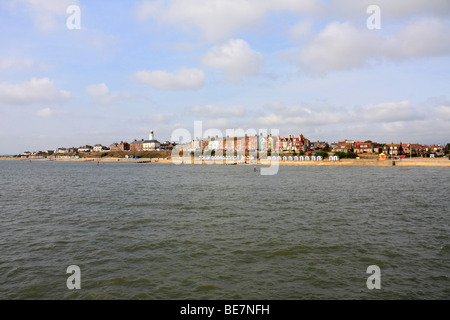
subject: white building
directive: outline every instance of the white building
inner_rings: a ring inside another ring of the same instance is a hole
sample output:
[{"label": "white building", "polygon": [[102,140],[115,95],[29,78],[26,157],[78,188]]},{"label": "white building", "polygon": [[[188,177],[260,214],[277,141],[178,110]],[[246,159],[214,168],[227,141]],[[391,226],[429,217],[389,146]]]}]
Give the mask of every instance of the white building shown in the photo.
[{"label": "white building", "polygon": [[150,131],[149,138],[148,140],[144,140],[143,145],[143,150],[146,151],[150,151],[159,150],[161,145],[160,142],[154,139],[154,132],[152,131]]},{"label": "white building", "polygon": [[100,152],[102,151],[104,147],[100,144],[96,144],[95,146],[94,144],[93,151],[96,152]]}]

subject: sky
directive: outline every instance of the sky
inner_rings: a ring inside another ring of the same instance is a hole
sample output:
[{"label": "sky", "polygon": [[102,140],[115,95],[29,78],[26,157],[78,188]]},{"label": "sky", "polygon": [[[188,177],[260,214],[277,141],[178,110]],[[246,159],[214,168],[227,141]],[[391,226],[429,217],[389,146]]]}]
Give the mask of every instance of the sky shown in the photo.
[{"label": "sky", "polygon": [[23,152],[98,144],[109,145],[116,142],[147,138],[151,129],[159,141],[175,140],[175,129],[185,129],[194,137],[194,121],[201,121],[203,136],[219,133],[226,137],[226,129],[240,129],[259,132],[278,130],[281,135],[303,135],[313,141],[339,142],[346,139],[387,143],[450,143],[450,0],[444,0],[154,0],[88,0],[1,0],[0,5],[0,154],[15,154]]}]

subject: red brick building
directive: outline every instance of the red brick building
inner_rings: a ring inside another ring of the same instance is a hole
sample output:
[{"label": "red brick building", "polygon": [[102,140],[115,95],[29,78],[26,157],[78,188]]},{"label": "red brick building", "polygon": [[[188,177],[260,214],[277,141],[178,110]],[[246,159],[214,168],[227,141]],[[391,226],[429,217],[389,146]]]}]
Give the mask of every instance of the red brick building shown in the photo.
[{"label": "red brick building", "polygon": [[225,150],[228,151],[234,151],[236,150],[237,138],[235,137],[230,137],[228,136],[225,141]]},{"label": "red brick building", "polygon": [[240,152],[244,152],[248,150],[248,141],[247,136],[243,137],[237,137],[236,140],[236,151]]},{"label": "red brick building", "polygon": [[256,135],[252,136],[248,136],[244,137],[247,139],[247,147],[246,151],[254,152],[258,150],[258,136]]},{"label": "red brick building", "polygon": [[374,147],[374,143],[370,142],[355,142],[353,148],[355,153],[373,153]]},{"label": "red brick building", "polygon": [[136,139],[128,146],[130,147],[130,151],[143,151],[143,146],[144,140],[136,140]]},{"label": "red brick building", "polygon": [[310,140],[306,139],[302,134],[297,137],[290,135],[287,137],[282,137],[278,138],[276,146],[277,149],[282,151],[293,152],[306,151],[308,150],[310,145]]},{"label": "red brick building", "polygon": [[334,147],[333,152],[343,152],[347,153],[349,152],[353,152],[354,148],[353,147],[355,142],[353,141],[346,140],[344,141],[338,142],[336,146]]},{"label": "red brick building", "polygon": [[392,157],[397,157],[395,156],[403,155],[403,149],[401,141],[399,144],[395,144],[393,143],[384,145],[383,148],[383,153]]},{"label": "red brick building", "polygon": [[110,150],[113,151],[126,151],[130,150],[130,144],[129,144],[126,142],[121,141],[121,143],[120,144],[116,143],[111,144],[109,147]]}]

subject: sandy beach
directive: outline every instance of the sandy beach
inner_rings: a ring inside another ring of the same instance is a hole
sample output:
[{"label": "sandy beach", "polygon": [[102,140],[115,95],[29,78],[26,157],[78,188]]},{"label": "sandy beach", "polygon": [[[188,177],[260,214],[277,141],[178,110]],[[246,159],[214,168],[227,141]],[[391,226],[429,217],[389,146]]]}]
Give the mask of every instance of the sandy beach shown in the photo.
[{"label": "sandy beach", "polygon": [[[322,166],[400,166],[404,167],[409,166],[446,167],[450,167],[450,160],[447,158],[415,158],[411,159],[405,158],[404,159],[390,160],[364,159],[343,159],[336,161],[323,160],[321,161],[279,161],[279,165],[294,165],[307,166],[309,165]],[[64,161],[87,162],[96,162],[100,163],[109,162],[144,163],[173,163],[172,159],[138,158],[140,159],[112,158],[91,158],[69,159],[52,159],[42,158],[38,159],[28,158],[20,158],[0,157],[0,160],[21,161]],[[264,160],[258,160],[258,163],[248,163],[250,164],[239,163],[239,165],[270,165],[271,162]],[[226,164],[221,162],[207,161],[202,161],[203,164]],[[200,164],[198,160],[194,164]],[[194,163],[193,159],[190,163]]]},{"label": "sandy beach", "polygon": [[[450,162],[447,158],[443,159],[419,158],[417,159],[386,160],[368,159],[343,159],[336,161],[322,160],[324,161],[279,161],[280,165],[321,165],[344,166],[410,166],[429,166],[450,167]],[[261,161],[261,164],[270,164],[266,161]]]},{"label": "sandy beach", "polygon": [[79,159],[71,158],[61,158],[57,159],[41,158],[20,158],[4,157],[0,157],[0,160],[33,161],[59,161],[82,162],[115,162],[138,163],[171,163],[173,162],[169,159],[141,158],[137,159],[117,158],[77,158]]}]

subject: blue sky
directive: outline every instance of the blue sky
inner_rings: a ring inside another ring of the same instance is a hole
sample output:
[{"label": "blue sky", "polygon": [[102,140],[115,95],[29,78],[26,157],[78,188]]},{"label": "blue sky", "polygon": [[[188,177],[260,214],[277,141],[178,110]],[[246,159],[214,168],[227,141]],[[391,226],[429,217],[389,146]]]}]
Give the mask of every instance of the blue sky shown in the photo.
[{"label": "blue sky", "polygon": [[[349,139],[385,142],[450,143],[450,2],[445,0],[354,1],[334,0],[176,0],[170,1],[5,0],[0,3],[0,155],[100,143],[106,145],[116,142],[145,138],[152,129],[159,141],[169,140],[174,129],[184,128],[193,133],[194,121],[203,121],[203,129],[216,128],[225,134],[225,129],[278,129],[282,135],[303,134],[310,139],[334,142]],[[81,29],[68,29],[66,22],[70,4],[80,7]],[[369,29],[367,8],[375,3],[380,10],[380,29]]]}]

